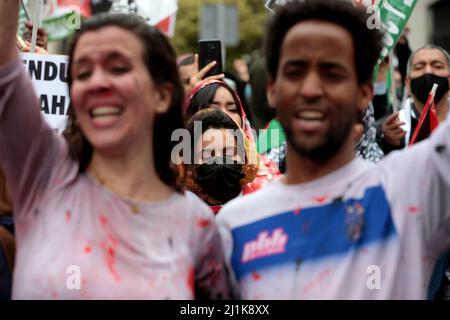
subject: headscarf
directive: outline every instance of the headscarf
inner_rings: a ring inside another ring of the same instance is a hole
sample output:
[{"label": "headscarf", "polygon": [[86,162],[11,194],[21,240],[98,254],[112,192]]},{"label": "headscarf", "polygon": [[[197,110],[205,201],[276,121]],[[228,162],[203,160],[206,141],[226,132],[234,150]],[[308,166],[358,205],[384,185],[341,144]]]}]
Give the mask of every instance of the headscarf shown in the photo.
[{"label": "headscarf", "polygon": [[[249,121],[248,120],[240,99],[236,92],[232,90],[232,94],[238,105],[237,108],[239,108],[242,121],[242,129],[247,139],[243,139],[246,141],[246,152],[248,155],[250,163],[254,165],[257,169],[256,177],[251,182],[246,184],[242,193],[247,194],[253,192],[261,188],[281,175],[276,164],[269,160],[266,156],[258,155],[255,142],[255,138]],[[190,92],[185,99],[184,110],[186,115],[193,99],[201,90],[209,85],[216,84],[226,87],[228,86],[224,81],[218,80],[208,80],[201,83]]]},{"label": "headscarf", "polygon": [[[243,139],[245,155],[244,163],[242,165],[242,171],[245,175],[239,182],[241,189],[243,189],[246,185],[254,180],[256,176],[258,168],[255,164],[257,160],[251,152],[250,143],[245,135],[243,131],[235,121],[230,117],[226,115],[235,125],[234,130],[239,130],[241,135]],[[191,164],[186,164],[185,167],[186,170],[185,175],[186,179],[185,180],[186,187],[210,205],[220,207],[223,203],[214,198],[195,181],[194,172],[194,166]],[[221,111],[211,108],[203,109],[202,110],[203,113],[219,112],[224,113]]]},{"label": "headscarf", "polygon": [[384,157],[384,153],[378,144],[376,140],[376,136],[377,132],[375,124],[374,111],[373,103],[369,103],[368,107],[365,111],[363,116],[362,123],[364,127],[364,132],[363,134],[357,143],[355,149],[357,156],[363,159],[368,160],[375,163],[379,161]]}]

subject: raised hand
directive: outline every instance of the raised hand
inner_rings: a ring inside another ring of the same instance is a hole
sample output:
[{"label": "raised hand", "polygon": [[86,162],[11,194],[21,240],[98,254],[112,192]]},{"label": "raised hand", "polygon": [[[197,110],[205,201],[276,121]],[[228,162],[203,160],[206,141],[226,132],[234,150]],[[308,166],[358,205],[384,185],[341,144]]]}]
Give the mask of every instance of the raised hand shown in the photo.
[{"label": "raised hand", "polygon": [[397,147],[401,145],[403,137],[405,136],[405,131],[401,128],[405,123],[400,121],[398,112],[390,115],[387,119],[383,124],[382,128],[384,136],[384,140],[391,145]]},{"label": "raised hand", "polygon": [[[224,74],[215,75],[204,78],[207,73],[215,66],[217,62],[213,61],[207,65],[190,78],[189,85],[190,88],[189,91],[196,87],[199,84],[203,81],[210,80],[221,80],[224,78]],[[195,54],[194,61],[195,69],[198,70],[198,54]]]},{"label": "raised hand", "polygon": [[[45,50],[47,50],[47,45],[48,39],[47,34],[43,28],[38,28],[37,35],[36,45],[41,48]],[[23,39],[28,42],[31,43],[33,24],[31,21],[26,21],[25,25],[26,29],[23,35]]]}]

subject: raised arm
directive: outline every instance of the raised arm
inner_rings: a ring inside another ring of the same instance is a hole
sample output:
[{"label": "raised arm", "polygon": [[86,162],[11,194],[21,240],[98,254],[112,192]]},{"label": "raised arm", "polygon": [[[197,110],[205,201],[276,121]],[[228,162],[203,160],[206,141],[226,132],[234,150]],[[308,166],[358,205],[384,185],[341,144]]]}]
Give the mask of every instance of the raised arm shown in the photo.
[{"label": "raised arm", "polygon": [[0,0],[0,68],[8,64],[16,59],[18,53],[15,45],[18,25],[19,0]]},{"label": "raised arm", "polygon": [[45,192],[48,186],[53,186],[56,179],[65,176],[66,171],[71,169],[72,162],[68,161],[68,154],[66,145],[62,137],[56,135],[46,123],[41,114],[39,102],[37,98],[30,78],[26,72],[22,62],[19,57],[15,42],[16,38],[18,5],[19,0],[0,0],[0,165],[4,171],[8,187],[12,197],[15,216],[30,213],[32,208]]}]

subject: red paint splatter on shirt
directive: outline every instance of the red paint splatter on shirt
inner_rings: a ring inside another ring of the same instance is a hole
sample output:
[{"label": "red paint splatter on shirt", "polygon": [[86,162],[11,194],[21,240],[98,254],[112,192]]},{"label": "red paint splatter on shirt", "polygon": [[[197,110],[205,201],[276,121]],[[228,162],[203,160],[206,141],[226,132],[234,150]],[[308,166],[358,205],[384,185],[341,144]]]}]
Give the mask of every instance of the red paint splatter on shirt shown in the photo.
[{"label": "red paint splatter on shirt", "polygon": [[114,235],[111,231],[111,229],[108,223],[108,218],[104,215],[100,213],[99,219],[102,226],[106,234],[106,239],[101,242],[101,247],[105,252],[105,258],[108,270],[111,274],[116,282],[119,282],[121,279],[116,269],[116,254],[119,243],[118,239]]},{"label": "red paint splatter on shirt", "polygon": [[109,272],[113,275],[113,278],[118,282],[120,281],[120,277],[117,272],[115,268],[116,258],[116,254],[114,248],[110,247],[108,247],[106,251],[106,261],[108,268]]},{"label": "red paint splatter on shirt", "polygon": [[314,197],[313,200],[314,201],[318,203],[322,204],[326,202],[328,198],[327,196],[316,196],[318,197]]},{"label": "red paint splatter on shirt", "polygon": [[107,236],[108,238],[112,243],[115,247],[116,246],[120,243],[119,242],[115,236],[113,234],[109,233],[108,234]]},{"label": "red paint splatter on shirt", "polygon": [[197,226],[201,228],[205,228],[209,226],[211,224],[211,220],[209,219],[198,219],[197,222]]},{"label": "red paint splatter on shirt", "polygon": [[252,275],[253,280],[258,281],[261,279],[261,276],[258,272],[254,271],[253,270]]},{"label": "red paint splatter on shirt", "polygon": [[150,279],[148,282],[148,284],[151,289],[155,288],[156,284],[156,281],[154,279]]},{"label": "red paint splatter on shirt", "polygon": [[119,242],[117,238],[111,230],[112,230],[110,226],[108,224],[108,219],[104,216],[100,216],[100,221],[107,235],[107,239],[115,245],[117,245]]},{"label": "red paint splatter on shirt", "polygon": [[410,206],[408,209],[408,212],[412,214],[414,214],[419,213],[419,209],[418,208],[414,206]]},{"label": "red paint splatter on shirt", "polygon": [[300,215],[301,211],[301,208],[299,208],[293,211],[294,216],[295,215]]},{"label": "red paint splatter on shirt", "polygon": [[70,210],[67,210],[65,216],[66,223],[67,222],[69,222],[71,218],[71,214]]},{"label": "red paint splatter on shirt", "polygon": [[84,251],[87,255],[88,254],[92,252],[92,247],[88,245],[86,247],[85,245]]},{"label": "red paint splatter on shirt", "polygon": [[325,279],[327,277],[331,274],[331,269],[325,269],[314,279],[305,286],[304,289],[307,293],[312,289],[316,287],[322,283]]},{"label": "red paint splatter on shirt", "polygon": [[190,289],[193,294],[194,292],[195,275],[194,268],[191,267],[189,270],[187,280],[187,285],[189,289]]},{"label": "red paint splatter on shirt", "polygon": [[108,222],[108,220],[106,216],[102,215],[100,215],[100,222],[102,225],[106,225]]}]

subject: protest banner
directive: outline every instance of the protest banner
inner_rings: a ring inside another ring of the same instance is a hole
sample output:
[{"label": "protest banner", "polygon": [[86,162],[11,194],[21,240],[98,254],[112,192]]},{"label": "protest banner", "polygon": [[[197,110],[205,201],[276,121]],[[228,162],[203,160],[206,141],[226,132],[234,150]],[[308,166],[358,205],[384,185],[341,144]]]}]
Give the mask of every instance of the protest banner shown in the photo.
[{"label": "protest banner", "polygon": [[39,105],[42,113],[45,119],[52,129],[54,129],[61,133],[66,126],[70,101],[67,83],[67,79],[68,57],[60,55],[46,55],[27,53],[21,53],[21,60],[23,61],[24,67],[28,72],[30,76],[37,96],[39,100]]}]

